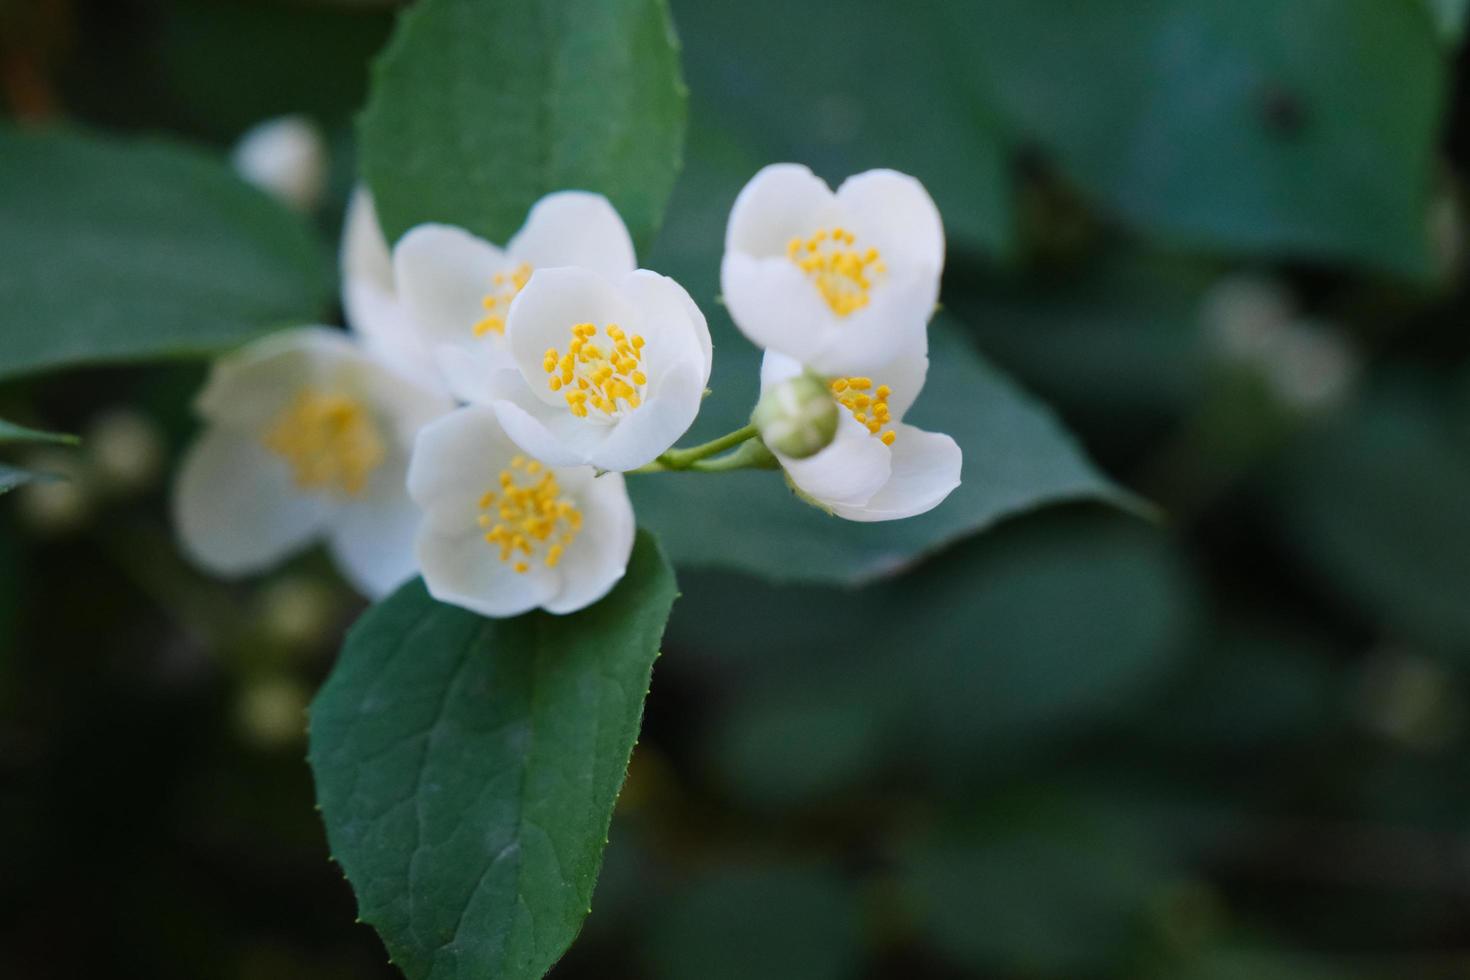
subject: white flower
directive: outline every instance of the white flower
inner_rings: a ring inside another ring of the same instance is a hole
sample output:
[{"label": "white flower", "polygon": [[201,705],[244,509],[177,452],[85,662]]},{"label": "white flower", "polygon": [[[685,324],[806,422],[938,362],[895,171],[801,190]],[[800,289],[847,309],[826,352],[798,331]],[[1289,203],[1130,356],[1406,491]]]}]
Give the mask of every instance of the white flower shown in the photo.
[{"label": "white flower", "polygon": [[[796,488],[819,505],[848,520],[870,522],[906,518],[926,512],[941,503],[960,482],[962,453],[949,435],[928,432],[901,422],[922,387],[928,370],[927,345],[923,334],[909,349],[870,376],[840,376],[829,379],[829,389],[841,407],[836,435],[825,449],[801,460],[773,451]],[[764,356],[761,379],[763,392],[803,372],[800,363],[772,350]]]},{"label": "white flower", "polygon": [[349,327],[381,362],[427,386],[444,387],[444,382],[436,364],[431,347],[420,333],[398,297],[389,247],[381,230],[372,196],[364,186],[354,189],[346,214],[340,257],[343,305]]},{"label": "white flower", "polygon": [[604,197],[579,190],[548,194],[533,206],[524,225],[502,249],[459,228],[440,224],[424,224],[409,230],[393,249],[392,260],[398,293],[419,333],[430,346],[452,392],[462,400],[483,403],[501,394],[498,384],[514,378],[497,378],[498,372],[515,370],[505,337],[511,304],[538,268],[576,266],[615,276],[630,273],[636,266],[631,238],[617,213]]},{"label": "white flower", "polygon": [[420,427],[451,408],[448,398],[388,370],[340,331],[310,326],[273,335],[218,361],[195,405],[206,426],[180,469],[174,497],[174,520],[186,551],[202,566],[230,578],[260,571],[323,539],[340,568],[357,589],[371,597],[383,596],[414,574],[413,539],[419,516],[404,488],[411,443]]},{"label": "white flower", "polygon": [[945,249],[942,221],[931,198],[917,179],[889,170],[873,170],[848,178],[835,193],[805,166],[778,163],[760,170],[739,194],[730,214],[721,273],[723,298],[735,323],[757,346],[785,354],[829,376],[871,370],[891,360],[925,330],[937,302]]},{"label": "white flower", "polygon": [[552,467],[527,457],[506,435],[488,406],[463,407],[426,427],[417,440],[408,477],[409,492],[426,514],[418,536],[417,553],[426,587],[435,598],[490,617],[511,617],[538,607],[557,614],[571,613],[601,599],[623,577],[633,545],[636,525],[622,475],[611,472],[598,476],[591,466]]},{"label": "white flower", "polygon": [[505,334],[518,376],[492,404],[505,431],[522,449],[542,462],[559,466],[589,464],[601,470],[628,471],[649,462],[673,445],[696,418],[711,369],[712,345],[705,318],[686,291],[670,278],[643,269],[615,277],[577,268],[539,270],[515,300]]},{"label": "white flower", "polygon": [[251,128],[238,141],[232,153],[232,162],[239,175],[297,210],[310,211],[319,203],[326,183],[327,151],[324,139],[318,127],[305,117],[290,115],[267,120]]}]

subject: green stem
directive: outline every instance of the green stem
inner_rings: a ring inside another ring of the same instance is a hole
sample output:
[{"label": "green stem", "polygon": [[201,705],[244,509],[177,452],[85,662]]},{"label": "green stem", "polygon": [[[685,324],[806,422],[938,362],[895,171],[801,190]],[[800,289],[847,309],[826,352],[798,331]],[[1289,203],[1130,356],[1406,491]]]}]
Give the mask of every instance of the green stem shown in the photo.
[{"label": "green stem", "polygon": [[[706,443],[685,449],[671,449],[663,453],[653,462],[630,472],[640,473],[695,469],[697,463],[753,439],[757,434],[756,425],[750,424]],[[706,467],[697,467],[702,470]]]}]

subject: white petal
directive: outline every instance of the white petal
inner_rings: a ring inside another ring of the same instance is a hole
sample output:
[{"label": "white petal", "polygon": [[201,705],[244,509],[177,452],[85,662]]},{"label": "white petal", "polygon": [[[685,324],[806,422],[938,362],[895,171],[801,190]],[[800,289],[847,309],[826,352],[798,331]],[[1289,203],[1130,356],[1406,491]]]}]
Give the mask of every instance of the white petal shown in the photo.
[{"label": "white petal", "polygon": [[361,340],[365,348],[380,362],[426,386],[443,388],[445,384],[419,331],[397,298],[366,279],[343,283],[343,301],[349,326]]},{"label": "white petal", "polygon": [[585,461],[602,470],[627,471],[651,462],[676,442],[691,426],[700,409],[704,385],[694,364],[686,363],[656,380],[644,402],[619,420],[605,439],[587,453]]},{"label": "white petal", "polygon": [[543,362],[545,352],[551,348],[566,352],[572,338],[572,326],[589,321],[603,329],[608,323],[631,324],[636,310],[624,297],[612,278],[588,270],[572,268],[538,269],[512,303],[506,325],[506,339],[515,360],[532,391],[544,403],[566,409],[563,396],[548,389]]},{"label": "white petal", "polygon": [[425,523],[419,534],[416,551],[418,562],[428,590],[434,598],[489,617],[508,617],[521,614],[544,604],[556,594],[561,580],[558,573],[537,564],[524,573],[517,573],[510,562],[499,561],[497,548],[487,543],[476,533],[446,534]]},{"label": "white petal", "polygon": [[784,256],[792,237],[806,238],[819,229],[832,227],[839,212],[836,198],[828,186],[805,166],[785,163],[769,165],[758,172],[742,189],[733,205],[726,233],[725,254],[740,253],[757,258]]},{"label": "white petal", "polygon": [[891,170],[879,169],[852,176],[839,187],[836,196],[849,226],[860,239],[878,247],[889,269],[926,269],[936,281],[944,267],[945,241],[941,217],[932,197],[916,178]]},{"label": "white petal", "polygon": [[405,465],[400,461],[373,474],[376,486],[364,499],[347,501],[332,519],[328,537],[329,549],[342,575],[363,595],[374,600],[384,597],[418,573],[414,539],[425,516],[405,491]]},{"label": "white petal", "polygon": [[842,324],[801,270],[783,256],[775,258],[754,258],[743,253],[727,251],[722,262],[721,275],[723,299],[735,324],[750,341],[763,349],[778,351],[810,365],[813,357],[840,342]]},{"label": "white petal", "polygon": [[896,438],[891,448],[892,472],[886,484],[862,505],[835,503],[832,508],[837,515],[850,520],[868,522],[900,519],[924,513],[941,503],[961,482],[962,452],[952,438],[944,434],[927,432],[908,425],[895,426]]},{"label": "white petal", "polygon": [[395,290],[391,253],[377,217],[373,198],[365,186],[360,184],[352,192],[345,218],[341,251],[339,256],[341,276],[344,284],[359,281],[370,282],[391,296]]},{"label": "white petal", "polygon": [[520,450],[506,435],[496,420],[494,410],[483,406],[459,408],[425,427],[415,441],[407,476],[407,492],[416,505],[424,511],[437,531],[449,534],[468,532],[476,527],[481,495],[498,485],[499,474]]},{"label": "white petal", "polygon": [[[634,514],[621,474],[608,473],[591,480],[577,495],[579,507],[583,514],[583,529],[568,548],[558,568],[563,580],[559,592],[543,604],[549,612],[560,614],[573,612],[592,604],[607,594],[623,576],[632,550],[636,531]],[[564,489],[571,489],[564,480]]]},{"label": "white petal", "polygon": [[647,370],[657,371],[692,357],[701,365],[700,387],[707,383],[712,369],[712,342],[706,319],[686,290],[672,278],[647,270],[638,270],[622,278],[619,285],[636,310],[636,318],[632,324],[621,324],[628,332],[641,334],[647,343],[644,356]]},{"label": "white petal", "polygon": [[529,263],[533,268],[575,266],[615,276],[632,272],[636,267],[633,242],[621,218],[608,200],[601,195],[582,191],[563,191],[546,195],[533,206],[522,229],[508,242],[506,250],[513,259]]},{"label": "white petal", "polygon": [[565,406],[547,406],[532,395],[526,394],[498,400],[492,403],[497,419],[511,440],[528,455],[552,466],[570,466],[586,464],[599,445],[615,431],[612,425],[574,417]]},{"label": "white petal", "polygon": [[795,359],[776,351],[768,351],[763,355],[760,374],[760,383],[762,392],[775,385],[803,373],[803,365]]},{"label": "white petal", "polygon": [[873,374],[916,344],[924,343],[927,325],[934,312],[937,299],[938,278],[915,274],[899,275],[894,273],[875,285],[871,292],[869,305],[837,321],[837,329],[825,335],[826,343],[807,357],[806,363],[815,370],[830,375]]},{"label": "white petal", "polygon": [[451,343],[469,345],[479,342],[494,343],[495,337],[476,338],[473,327],[487,316],[483,300],[493,287],[495,274],[502,271],[509,261],[500,249],[456,227],[426,223],[411,229],[398,243],[393,252],[394,274],[399,297],[430,344]]},{"label": "white petal", "polygon": [[261,571],[311,544],[322,533],[331,510],[329,498],[319,494],[304,494],[295,489],[289,467],[247,432],[228,426],[210,426],[189,450],[177,477],[172,504],[175,524],[184,550],[194,561],[218,575],[234,577]]},{"label": "white petal", "polygon": [[929,365],[927,353],[927,331],[921,331],[901,349],[896,357],[869,372],[875,385],[887,385],[891,391],[888,401],[890,416],[894,423],[899,423],[917,398],[924,385]]},{"label": "white petal", "polygon": [[850,413],[844,411],[840,413],[836,436],[829,446],[812,456],[797,460],[776,453],[783,467],[799,489],[826,505],[834,507],[838,504],[859,505],[867,501],[888,481],[890,474],[890,450],[864,426],[853,419]]},{"label": "white petal", "polygon": [[343,332],[325,327],[305,327],[275,333],[216,361],[194,407],[204,418],[254,428],[267,424],[303,387],[335,383],[369,359]]},{"label": "white petal", "polygon": [[475,404],[488,404],[510,391],[526,387],[526,383],[506,346],[496,344],[473,347],[445,344],[437,347],[434,358],[438,371],[450,393],[460,401]]},{"label": "white petal", "polygon": [[337,382],[339,387],[364,399],[378,419],[392,429],[390,435],[403,447],[410,447],[420,428],[453,409],[454,404],[443,387],[423,384],[372,359],[365,358],[352,363],[350,372],[344,371]]}]

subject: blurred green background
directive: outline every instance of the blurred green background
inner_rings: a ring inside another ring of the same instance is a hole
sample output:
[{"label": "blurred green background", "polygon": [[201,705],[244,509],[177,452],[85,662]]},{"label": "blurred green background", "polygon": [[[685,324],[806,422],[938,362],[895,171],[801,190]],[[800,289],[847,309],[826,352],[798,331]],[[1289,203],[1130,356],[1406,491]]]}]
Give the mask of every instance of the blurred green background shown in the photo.
[{"label": "blurred green background", "polygon": [[[590,920],[554,978],[581,978],[1142,978],[1146,980],[1423,980],[1470,976],[1470,339],[1460,175],[1467,163],[1462,0],[954,0],[932,3],[673,0],[691,93],[688,162],[649,265],[714,296],[725,215],[741,184],[765,162],[797,159],[832,180],[875,165],[916,173],[939,200],[951,241],[942,297],[984,354],[1053,406],[1105,472],[1163,509],[1157,524],[1098,506],[1049,507],[952,546],[901,577],[855,591],[777,587],[726,573],[686,570]],[[84,435],[84,447],[13,459],[75,477],[0,501],[0,978],[348,978],[395,975],[327,853],[304,762],[303,710],[360,605],[316,554],[253,584],[229,586],[200,577],[177,555],[167,523],[167,474],[194,427],[187,407],[204,367],[89,370],[0,389],[0,416]],[[73,118],[113,131],[167,131],[226,150],[250,125],[281,113],[304,113],[327,133],[333,176],[317,221],[331,251],[355,171],[351,122],[395,12],[385,3],[180,0],[0,0],[0,101],[13,119]]]}]

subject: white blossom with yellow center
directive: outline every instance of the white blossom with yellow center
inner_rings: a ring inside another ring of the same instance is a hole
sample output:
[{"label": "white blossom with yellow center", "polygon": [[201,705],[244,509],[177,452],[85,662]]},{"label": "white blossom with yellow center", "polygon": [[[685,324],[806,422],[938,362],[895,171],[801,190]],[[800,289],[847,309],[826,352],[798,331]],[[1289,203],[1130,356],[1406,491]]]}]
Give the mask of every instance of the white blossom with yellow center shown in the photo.
[{"label": "white blossom with yellow center", "polygon": [[614,276],[632,272],[637,267],[632,241],[620,217],[604,196],[580,191],[564,191],[546,195],[532,207],[522,228],[501,249],[457,227],[439,224],[420,225],[407,232],[392,251],[394,281],[413,327],[430,350],[452,393],[464,402],[487,403],[500,395],[506,385],[518,385],[506,334],[512,305],[538,268],[579,267]]},{"label": "white blossom with yellow center", "polygon": [[408,476],[409,492],[424,514],[417,538],[417,556],[427,588],[435,598],[492,617],[510,617],[538,607],[557,614],[571,613],[597,601],[609,592],[625,572],[634,541],[635,520],[622,475],[614,473],[597,474],[591,466],[554,467],[532,458],[508,438],[490,407],[468,405],[426,426],[416,442]]},{"label": "white blossom with yellow center", "polygon": [[[795,487],[822,507],[843,518],[866,523],[912,517],[936,507],[960,482],[962,453],[949,435],[932,433],[904,423],[902,419],[921,391],[928,370],[927,343],[923,333],[903,351],[868,374],[828,377],[828,387],[839,406],[838,426],[831,444],[813,455],[798,459],[774,452]],[[803,372],[802,364],[782,354],[768,350],[762,364],[761,380],[763,391]]]},{"label": "white blossom with yellow center", "polygon": [[602,470],[627,471],[648,463],[673,445],[695,420],[711,369],[712,347],[706,320],[685,290],[671,279],[643,269],[614,277],[575,267],[538,270],[516,300],[505,333],[521,384],[503,386],[504,394],[492,403],[505,431],[530,456],[557,466],[588,464]]},{"label": "white blossom with yellow center", "polygon": [[933,201],[917,179],[889,170],[873,170],[849,178],[834,192],[805,166],[778,163],[760,170],[741,192],[730,213],[721,272],[723,298],[736,325],[758,346],[787,355],[826,375],[862,374],[894,359],[924,331],[936,305],[945,249],[942,222]]},{"label": "white blossom with yellow center", "polygon": [[219,360],[195,405],[206,426],[180,468],[173,501],[175,522],[185,551],[202,567],[229,578],[262,571],[318,541],[324,541],[345,576],[364,594],[375,599],[386,594],[414,574],[413,540],[419,516],[404,488],[409,454],[417,430],[453,406],[445,394],[387,368],[344,332],[311,326],[279,333]]}]

